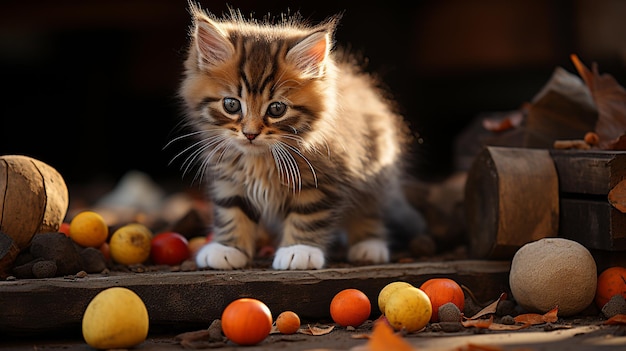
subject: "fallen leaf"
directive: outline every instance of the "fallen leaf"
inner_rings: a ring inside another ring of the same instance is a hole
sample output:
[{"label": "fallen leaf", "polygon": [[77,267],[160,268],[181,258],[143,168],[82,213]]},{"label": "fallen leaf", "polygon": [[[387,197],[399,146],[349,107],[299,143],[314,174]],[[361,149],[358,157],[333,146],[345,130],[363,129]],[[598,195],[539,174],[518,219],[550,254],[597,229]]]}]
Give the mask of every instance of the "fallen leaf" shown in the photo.
[{"label": "fallen leaf", "polygon": [[515,128],[520,126],[522,122],[524,117],[522,111],[515,111],[508,114],[503,118],[484,118],[482,122],[482,126],[487,130],[494,132],[500,132]]},{"label": "fallen leaf", "polygon": [[492,314],[496,312],[497,306],[500,301],[505,300],[507,296],[506,293],[502,293],[498,299],[489,305],[484,308],[473,316],[466,319],[477,319],[488,314]]},{"label": "fallen leaf", "polygon": [[393,331],[389,324],[379,321],[374,324],[373,332],[367,344],[370,351],[385,351],[389,350],[400,351],[413,351],[412,346],[404,339]]},{"label": "fallen leaf", "polygon": [[609,203],[618,210],[623,213],[626,213],[626,181],[622,180],[614,187],[609,191],[608,196]]},{"label": "fallen leaf", "polygon": [[299,328],[298,333],[309,335],[318,336],[328,334],[334,329],[334,325],[328,326],[315,326],[307,325],[307,327]]},{"label": "fallen leaf", "polygon": [[534,313],[530,313],[518,315],[513,319],[518,323],[533,325],[547,323],[552,323],[558,320],[557,312],[558,314],[558,307],[553,308],[553,309],[542,315]]},{"label": "fallen leaf", "polygon": [[626,132],[626,90],[616,81],[614,77],[608,74],[599,75],[597,63],[593,62],[591,72],[574,53],[570,57],[581,77],[587,86],[596,105],[598,112],[598,119],[596,123],[595,130],[599,137],[599,146],[603,149],[615,149],[614,141],[616,140]]},{"label": "fallen leaf", "polygon": [[493,316],[489,316],[491,317],[488,319],[472,319],[466,320],[461,322],[464,327],[475,327],[481,329],[488,329],[491,325],[493,322]]},{"label": "fallen leaf", "polygon": [[618,314],[610,318],[602,324],[609,325],[622,325],[626,324],[626,314]]}]

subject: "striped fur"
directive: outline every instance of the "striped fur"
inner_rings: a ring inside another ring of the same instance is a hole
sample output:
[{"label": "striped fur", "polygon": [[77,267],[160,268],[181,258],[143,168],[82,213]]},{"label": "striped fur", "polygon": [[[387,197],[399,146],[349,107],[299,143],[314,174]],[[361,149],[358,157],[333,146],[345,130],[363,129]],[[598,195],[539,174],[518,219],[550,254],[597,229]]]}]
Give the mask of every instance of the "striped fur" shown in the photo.
[{"label": "striped fur", "polygon": [[219,269],[243,268],[249,264],[256,249],[255,242],[267,232],[277,237],[278,249],[272,266],[277,269],[311,269],[324,267],[326,247],[344,232],[351,247],[348,254],[348,260],[380,263],[388,261],[387,230],[384,224],[385,206],[401,197],[402,157],[409,139],[408,130],[374,80],[366,74],[346,55],[333,51],[333,36],[338,16],[315,26],[308,25],[296,17],[285,18],[279,23],[246,20],[235,10],[226,18],[217,18],[191,4],[193,23],[190,34],[190,44],[180,94],[187,111],[186,121],[192,132],[188,134],[195,142],[176,157],[185,157],[184,168],[199,167],[197,176],[207,183],[214,206],[214,241],[201,249],[197,257],[198,266]]}]

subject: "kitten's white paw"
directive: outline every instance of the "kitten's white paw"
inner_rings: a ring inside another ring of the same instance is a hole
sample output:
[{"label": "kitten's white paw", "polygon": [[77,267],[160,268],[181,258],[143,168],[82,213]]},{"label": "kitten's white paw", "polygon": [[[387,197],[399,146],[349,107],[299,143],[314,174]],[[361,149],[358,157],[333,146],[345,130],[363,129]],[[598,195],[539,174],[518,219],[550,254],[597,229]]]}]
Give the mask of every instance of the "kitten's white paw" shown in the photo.
[{"label": "kitten's white paw", "polygon": [[321,249],[313,246],[299,244],[280,248],[276,252],[272,267],[278,270],[294,270],[315,269],[319,269],[323,267],[325,263],[324,253]]},{"label": "kitten's white paw", "polygon": [[246,255],[238,249],[220,244],[221,243],[212,242],[202,247],[196,254],[196,263],[199,268],[204,268],[208,267],[221,270],[229,270],[242,268],[246,266],[248,262],[248,259]]},{"label": "kitten's white paw", "polygon": [[351,262],[364,262],[377,264],[380,263],[388,263],[390,254],[387,244],[384,240],[376,239],[369,239],[357,243],[351,246],[348,252],[348,260]]}]

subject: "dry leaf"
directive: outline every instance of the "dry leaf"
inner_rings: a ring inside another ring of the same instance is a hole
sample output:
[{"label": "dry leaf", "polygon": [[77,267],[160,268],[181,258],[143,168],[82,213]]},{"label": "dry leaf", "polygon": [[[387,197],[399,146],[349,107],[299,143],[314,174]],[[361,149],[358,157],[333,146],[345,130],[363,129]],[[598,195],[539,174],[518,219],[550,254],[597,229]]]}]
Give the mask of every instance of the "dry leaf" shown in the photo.
[{"label": "dry leaf", "polygon": [[477,319],[483,316],[488,314],[492,314],[496,312],[497,306],[500,301],[505,300],[507,296],[506,293],[502,293],[498,299],[489,305],[484,308],[473,316],[467,319]]},{"label": "dry leaf", "polygon": [[298,333],[315,336],[318,336],[328,334],[334,329],[334,325],[328,326],[315,326],[307,325],[307,327],[299,328]]},{"label": "dry leaf", "polygon": [[514,319],[517,323],[520,323],[532,325],[547,323],[552,323],[558,320],[557,312],[558,314],[558,307],[553,308],[553,309],[542,315],[534,313],[529,313],[516,316]]},{"label": "dry leaf", "polygon": [[626,324],[626,315],[624,314],[618,314],[610,318],[602,324],[609,325],[622,325]]},{"label": "dry leaf", "polygon": [[390,350],[399,351],[413,351],[412,346],[404,339],[393,331],[393,330],[389,324],[378,320],[374,325],[372,334],[367,344],[370,351],[386,351]]},{"label": "dry leaf", "polygon": [[596,123],[595,130],[599,137],[600,141],[599,146],[603,149],[614,149],[614,142],[626,132],[626,90],[616,81],[614,77],[608,74],[599,75],[597,63],[593,62],[591,72],[580,60],[574,53],[570,57],[581,77],[587,86],[592,96],[598,111],[598,119]]},{"label": "dry leaf", "polygon": [[608,199],[611,205],[621,212],[626,214],[626,181],[622,180],[613,188],[609,191],[608,195]]},{"label": "dry leaf", "polygon": [[484,118],[482,122],[482,126],[487,130],[494,132],[500,132],[515,128],[520,126],[522,122],[524,117],[522,111],[515,111],[508,114],[503,118]]},{"label": "dry leaf", "polygon": [[464,327],[475,327],[481,329],[488,329],[491,325],[493,322],[493,316],[489,316],[491,317],[488,319],[474,319],[466,320],[461,322]]}]

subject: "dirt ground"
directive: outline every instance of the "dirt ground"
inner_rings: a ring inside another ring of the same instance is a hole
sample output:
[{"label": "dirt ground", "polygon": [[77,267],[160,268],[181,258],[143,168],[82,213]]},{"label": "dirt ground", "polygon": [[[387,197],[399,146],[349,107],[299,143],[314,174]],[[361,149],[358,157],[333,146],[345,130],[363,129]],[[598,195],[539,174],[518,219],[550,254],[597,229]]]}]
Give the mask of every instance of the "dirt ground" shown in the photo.
[{"label": "dirt ground", "polygon": [[[436,323],[429,324],[425,330],[399,336],[415,350],[502,351],[515,351],[572,350],[576,351],[599,350],[626,350],[626,325],[603,325],[600,317],[565,318],[561,318],[555,323],[548,323],[513,332],[502,332],[473,328],[462,328],[456,331],[445,331]],[[261,351],[261,350],[342,351],[373,351],[368,339],[372,334],[374,322],[370,320],[358,328],[344,328],[336,325],[330,333],[318,336],[307,335],[299,333],[290,335],[272,334],[259,344],[252,346],[239,346],[227,340],[213,341],[206,339],[190,340],[186,343],[181,342],[180,333],[170,335],[166,334],[149,335],[146,341],[132,349],[146,351],[188,350],[201,349]],[[20,351],[33,350],[52,350],[83,351],[94,350],[78,336],[70,338],[48,338],[40,340],[6,340],[0,345],[0,349]]]}]

